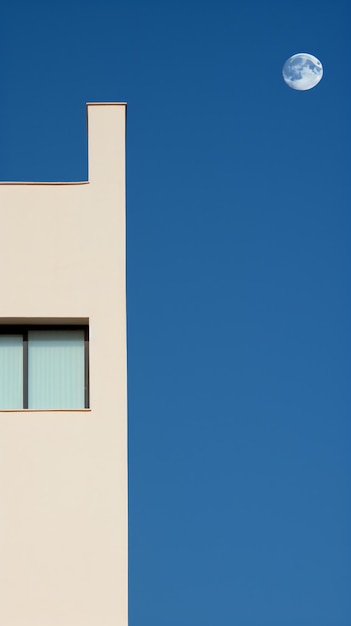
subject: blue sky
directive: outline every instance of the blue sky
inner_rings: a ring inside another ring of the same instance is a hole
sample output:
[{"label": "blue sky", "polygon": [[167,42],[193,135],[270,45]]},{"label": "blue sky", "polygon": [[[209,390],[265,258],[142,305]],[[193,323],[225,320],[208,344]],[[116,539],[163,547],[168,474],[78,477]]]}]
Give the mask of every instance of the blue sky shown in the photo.
[{"label": "blue sky", "polygon": [[[130,525],[130,626],[349,626],[351,618],[350,393],[350,124],[349,37],[351,10],[348,1],[258,1],[162,2],[120,1],[30,2],[3,0],[1,7],[0,34],[2,93],[0,108],[0,180],[85,180],[87,175],[86,101],[127,101],[127,226]],[[294,92],[281,79],[283,61],[296,52],[309,52],[323,61],[324,77],[315,90]]]}]

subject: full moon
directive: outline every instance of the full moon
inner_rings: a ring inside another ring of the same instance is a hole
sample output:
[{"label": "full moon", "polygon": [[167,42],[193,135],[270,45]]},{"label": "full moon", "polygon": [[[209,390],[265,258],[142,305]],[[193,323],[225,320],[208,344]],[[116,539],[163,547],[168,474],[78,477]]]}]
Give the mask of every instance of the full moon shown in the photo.
[{"label": "full moon", "polygon": [[323,74],[323,67],[318,58],[308,53],[299,53],[290,57],[285,63],[282,71],[284,80],[288,86],[296,90],[309,90],[318,84],[322,78]]}]

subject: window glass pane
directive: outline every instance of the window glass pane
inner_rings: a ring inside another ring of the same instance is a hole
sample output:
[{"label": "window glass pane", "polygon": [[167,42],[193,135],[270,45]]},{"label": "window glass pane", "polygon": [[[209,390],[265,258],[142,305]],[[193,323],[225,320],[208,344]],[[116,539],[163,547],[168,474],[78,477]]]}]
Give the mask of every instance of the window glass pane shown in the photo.
[{"label": "window glass pane", "polygon": [[0,409],[19,409],[23,408],[23,339],[22,335],[0,335]]},{"label": "window glass pane", "polygon": [[49,409],[55,408],[62,409],[84,408],[84,330],[41,330],[28,332],[28,408]]}]

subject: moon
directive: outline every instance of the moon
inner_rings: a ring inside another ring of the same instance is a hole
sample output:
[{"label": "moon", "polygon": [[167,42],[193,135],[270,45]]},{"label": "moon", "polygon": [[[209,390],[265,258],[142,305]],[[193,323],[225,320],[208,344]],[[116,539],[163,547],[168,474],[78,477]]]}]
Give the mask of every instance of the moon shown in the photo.
[{"label": "moon", "polygon": [[308,53],[299,53],[290,57],[284,64],[282,71],[284,80],[287,85],[293,89],[303,91],[308,90],[316,86],[322,78],[323,74],[323,67],[318,58]]}]

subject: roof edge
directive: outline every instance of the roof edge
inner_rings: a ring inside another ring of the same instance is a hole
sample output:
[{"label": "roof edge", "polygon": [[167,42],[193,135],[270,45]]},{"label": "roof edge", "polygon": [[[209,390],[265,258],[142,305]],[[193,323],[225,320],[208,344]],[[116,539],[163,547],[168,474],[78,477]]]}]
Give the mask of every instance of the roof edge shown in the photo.
[{"label": "roof edge", "polygon": [[7,185],[15,186],[16,185],[29,185],[31,186],[36,185],[45,186],[45,185],[49,186],[58,185],[62,186],[73,185],[85,185],[89,184],[89,180],[85,181],[69,181],[65,182],[59,181],[55,181],[51,182],[51,181],[46,182],[40,181],[0,181],[0,186]]},{"label": "roof edge", "polygon": [[[48,182],[40,181],[0,181],[0,186],[9,185],[7,186],[22,185],[28,185],[32,186],[34,185],[45,186],[45,185],[49,186],[58,185],[62,186],[73,185],[84,185],[89,184],[90,180],[84,181],[67,181],[69,182],[59,181]],[[91,106],[120,106],[127,107],[127,102],[110,102],[103,101],[99,102],[86,102],[86,109]]]},{"label": "roof edge", "polygon": [[86,106],[98,106],[102,105],[107,106],[127,106],[127,102],[107,102],[101,101],[103,102],[88,102],[87,101]]}]

